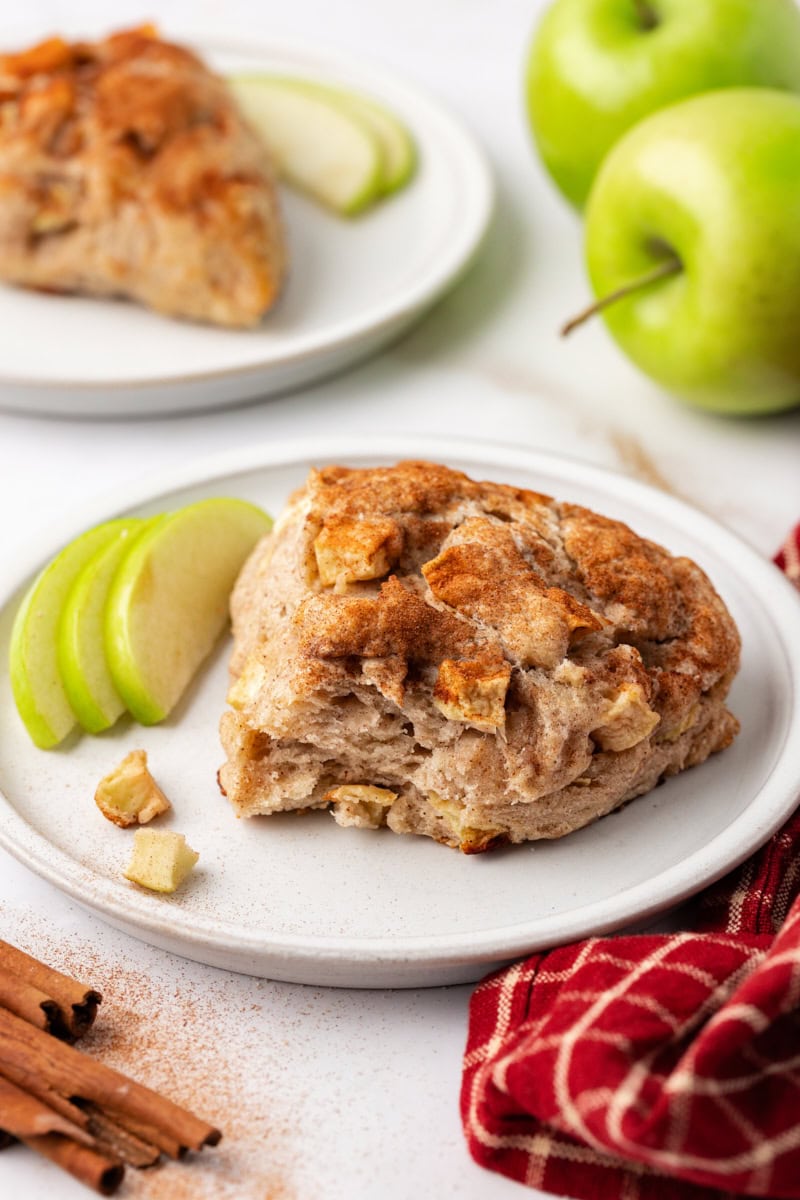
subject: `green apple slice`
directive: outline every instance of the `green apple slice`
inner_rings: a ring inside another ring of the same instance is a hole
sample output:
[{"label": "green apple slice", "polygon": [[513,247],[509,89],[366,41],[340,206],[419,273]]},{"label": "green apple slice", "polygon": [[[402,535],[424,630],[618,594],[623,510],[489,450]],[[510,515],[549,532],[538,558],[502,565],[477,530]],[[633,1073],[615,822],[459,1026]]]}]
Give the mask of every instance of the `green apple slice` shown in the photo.
[{"label": "green apple slice", "polygon": [[113,579],[105,611],[105,650],[114,686],[134,718],[143,724],[155,724],[170,713],[227,624],[229,596],[242,564],[259,539],[271,529],[271,519],[257,506],[230,497],[204,500],[158,518],[132,542]]},{"label": "green apple slice", "polygon": [[58,627],[57,642],[58,664],[62,682],[70,705],[84,730],[91,733],[98,733],[112,726],[125,710],[125,705],[115,687],[109,670],[104,647],[104,617],[106,604],[115,572],[132,545],[132,539],[147,527],[148,521],[133,518],[122,523],[114,540],[100,548],[88,561],[75,579],[66,597]]},{"label": "green apple slice", "polygon": [[115,540],[126,521],[114,520],[88,530],[64,548],[39,575],[25,596],[16,615],[10,639],[10,675],[13,694],[19,714],[33,742],[42,749],[52,748],[63,740],[75,726],[76,718],[61,679],[58,663],[57,640],[58,627],[65,600],[75,580],[85,566],[98,551]]},{"label": "green apple slice", "polygon": [[[383,153],[383,167],[379,195],[388,195],[402,188],[413,175],[416,165],[416,149],[414,141],[407,127],[390,111],[372,99],[346,89],[307,80],[293,79],[284,81],[299,90],[315,96],[349,113],[368,126],[380,143]],[[271,77],[262,77],[262,81],[269,82]]]},{"label": "green apple slice", "polygon": [[380,142],[383,150],[383,165],[382,194],[388,195],[398,191],[409,182],[416,169],[417,155],[415,143],[407,127],[391,112],[373,100],[360,95],[332,88],[326,88],[333,102],[339,102],[369,125]]},{"label": "green apple slice", "polygon": [[369,123],[341,105],[331,103],[329,97],[290,79],[248,76],[232,78],[230,84],[240,107],[266,145],[280,176],[336,212],[345,215],[355,215],[375,200],[383,189],[384,169],[382,145]]}]

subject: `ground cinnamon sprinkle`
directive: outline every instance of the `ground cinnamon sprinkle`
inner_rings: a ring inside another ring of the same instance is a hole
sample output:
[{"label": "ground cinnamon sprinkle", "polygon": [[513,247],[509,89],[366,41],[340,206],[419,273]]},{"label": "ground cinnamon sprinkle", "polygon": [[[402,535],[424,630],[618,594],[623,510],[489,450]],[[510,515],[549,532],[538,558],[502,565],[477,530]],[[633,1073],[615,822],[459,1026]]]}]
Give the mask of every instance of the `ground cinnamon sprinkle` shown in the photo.
[{"label": "ground cinnamon sprinkle", "polygon": [[[269,1038],[257,996],[264,983],[251,979],[243,990],[240,977],[218,973],[210,986],[201,987],[185,978],[191,967],[180,959],[170,959],[172,983],[132,968],[111,952],[100,953],[90,942],[73,936],[69,941],[43,919],[27,913],[16,929],[4,920],[4,930],[16,945],[67,974],[86,980],[104,994],[96,1024],[81,1041],[81,1049],[161,1093],[223,1129],[223,1139],[219,1147],[176,1163],[167,1161],[145,1171],[128,1170],[118,1196],[132,1200],[297,1200],[298,1194],[292,1182],[291,1160],[297,1153],[297,1120],[287,1109],[284,1086],[281,1090],[280,1047],[275,1047],[275,1069],[270,1079],[263,1070],[265,1040]],[[292,1109],[297,1112],[297,1089],[293,1086]],[[253,1070],[258,1045],[259,1072]],[[242,1004],[242,995],[250,992],[250,999]]]}]

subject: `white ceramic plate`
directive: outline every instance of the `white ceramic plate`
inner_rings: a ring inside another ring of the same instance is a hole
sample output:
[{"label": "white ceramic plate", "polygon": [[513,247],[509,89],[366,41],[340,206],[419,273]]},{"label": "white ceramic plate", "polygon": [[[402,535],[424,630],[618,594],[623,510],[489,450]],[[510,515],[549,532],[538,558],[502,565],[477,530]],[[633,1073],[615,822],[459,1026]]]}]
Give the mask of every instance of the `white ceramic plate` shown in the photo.
[{"label": "white ceramic plate", "polygon": [[[647,919],[723,874],[765,840],[792,810],[800,787],[800,768],[787,742],[790,726],[797,723],[800,665],[798,642],[787,634],[798,627],[799,599],[777,570],[732,534],[672,497],[592,466],[519,449],[400,437],[269,446],[223,457],[115,498],[106,510],[85,514],[32,548],[28,563],[4,564],[2,578],[11,583],[0,603],[0,743],[3,747],[0,775],[0,842],[25,864],[111,923],[162,948],[221,967],[297,982],[354,986],[425,986],[473,980],[494,965],[532,950]],[[732,748],[592,826],[558,842],[531,844],[468,858],[425,839],[338,828],[326,812],[237,821],[216,788],[215,773],[222,758],[216,729],[224,703],[228,646],[223,646],[175,715],[162,726],[145,729],[123,721],[105,736],[73,738],[58,752],[33,748],[13,708],[6,668],[7,646],[15,603],[28,578],[66,539],[92,522],[124,512],[151,513],[207,495],[230,494],[249,498],[276,512],[313,463],[369,465],[411,456],[432,458],[482,477],[523,485],[580,502],[630,523],[638,531],[698,561],[709,573],[732,610],[743,635],[743,662],[730,699],[743,730]],[[142,892],[121,878],[131,838],[101,817],[92,801],[95,784],[129,749],[146,747],[154,773],[175,805],[171,822],[201,854],[200,867],[184,889],[170,899]]]},{"label": "white ceramic plate", "polygon": [[287,189],[282,189],[292,264],[285,295],[256,331],[230,331],[161,317],[131,303],[42,295],[0,285],[0,407],[59,415],[140,416],[219,407],[293,388],[340,369],[374,351],[401,332],[454,283],[470,262],[488,228],[494,188],[484,155],[461,124],[430,99],[383,70],[305,46],[246,44],[215,38],[194,44],[220,72],[271,71],[336,83],[364,92],[387,105],[409,125],[419,148],[419,168],[411,185],[369,212],[351,220],[340,219]]}]

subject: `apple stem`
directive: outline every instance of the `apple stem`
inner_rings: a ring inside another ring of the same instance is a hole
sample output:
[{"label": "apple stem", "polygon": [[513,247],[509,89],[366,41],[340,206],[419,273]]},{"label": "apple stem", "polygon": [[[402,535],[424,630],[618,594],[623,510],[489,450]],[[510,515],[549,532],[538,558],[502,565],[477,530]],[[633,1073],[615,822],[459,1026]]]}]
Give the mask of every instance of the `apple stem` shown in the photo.
[{"label": "apple stem", "polygon": [[650,271],[597,300],[585,308],[564,324],[560,332],[562,337],[566,337],[577,328],[608,307],[658,281],[678,273],[683,269],[683,264],[677,256],[673,255],[661,262]]},{"label": "apple stem", "polygon": [[633,0],[641,26],[646,32],[655,29],[659,23],[659,17],[648,0]]}]

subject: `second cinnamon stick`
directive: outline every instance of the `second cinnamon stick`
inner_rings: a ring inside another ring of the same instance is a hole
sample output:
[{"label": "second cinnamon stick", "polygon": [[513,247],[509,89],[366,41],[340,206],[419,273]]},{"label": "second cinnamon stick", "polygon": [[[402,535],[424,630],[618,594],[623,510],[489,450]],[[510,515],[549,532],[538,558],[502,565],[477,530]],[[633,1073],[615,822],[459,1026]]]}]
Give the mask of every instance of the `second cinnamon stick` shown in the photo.
[{"label": "second cinnamon stick", "polygon": [[8,1141],[16,1139],[58,1164],[83,1183],[104,1195],[112,1195],[123,1178],[124,1170],[117,1158],[97,1146],[91,1134],[4,1078],[0,1076],[0,1130]]},{"label": "second cinnamon stick", "polygon": [[9,943],[0,940],[0,1004],[36,1026],[67,1040],[76,1040],[91,1027],[102,997],[99,992],[53,969]]},{"label": "second cinnamon stick", "polygon": [[62,1135],[54,1133],[37,1137],[23,1138],[24,1143],[35,1151],[51,1160],[87,1186],[105,1196],[110,1196],[117,1190],[124,1176],[124,1166],[91,1148],[73,1141]]},{"label": "second cinnamon stick", "polygon": [[65,1102],[80,1108],[81,1102],[90,1102],[142,1141],[152,1144],[173,1158],[181,1157],[187,1149],[199,1150],[206,1145],[216,1145],[221,1137],[220,1131],[159,1094],[68,1045],[49,1036],[7,1011],[0,1008],[0,1073],[18,1086],[56,1107],[57,1098],[61,1098],[61,1111]]}]

